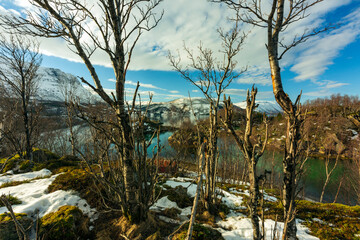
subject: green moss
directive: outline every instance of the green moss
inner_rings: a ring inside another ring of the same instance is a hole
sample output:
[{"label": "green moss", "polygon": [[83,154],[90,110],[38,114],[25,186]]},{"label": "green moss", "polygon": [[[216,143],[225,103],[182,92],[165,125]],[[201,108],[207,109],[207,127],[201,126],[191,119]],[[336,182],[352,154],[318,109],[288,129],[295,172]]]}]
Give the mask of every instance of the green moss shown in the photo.
[{"label": "green moss", "polygon": [[40,170],[44,168],[51,170],[53,172],[59,172],[60,169],[66,167],[67,170],[75,167],[79,166],[79,163],[77,162],[63,160],[59,159],[54,159],[56,160],[50,160],[46,162],[35,164],[34,168],[32,169],[35,171]]},{"label": "green moss", "polygon": [[19,168],[21,171],[29,171],[31,168],[31,164],[30,160],[25,160],[21,162]]},{"label": "green moss", "polygon": [[58,155],[46,149],[33,148],[33,160],[36,162],[45,162],[51,160],[56,160],[60,158]]},{"label": "green moss", "polygon": [[[193,240],[221,240],[225,239],[221,236],[221,233],[214,229],[197,224],[194,224],[193,230],[192,237]],[[186,238],[187,232],[189,225],[190,224],[187,224],[183,226],[181,231],[179,232],[181,233],[176,234],[173,239],[176,240],[185,240]]]},{"label": "green moss", "polygon": [[86,239],[88,232],[88,218],[84,216],[80,209],[74,206],[63,206],[56,212],[48,214],[41,218],[40,236],[41,236],[45,239],[53,240],[76,239]]},{"label": "green moss", "polygon": [[[21,204],[22,202],[21,200],[16,197],[15,197],[11,195],[7,195],[6,197],[10,204],[13,205]],[[0,203],[0,207],[4,207],[5,206],[1,200]]]},{"label": "green moss", "polygon": [[17,161],[17,160],[13,158],[9,160],[8,161],[5,166],[3,170],[3,172],[6,172],[14,169],[15,167],[16,169]]},{"label": "green moss", "polygon": [[25,181],[20,181],[6,182],[1,185],[0,184],[0,189],[3,188],[8,187],[21,185],[22,184],[31,182],[33,180],[23,180]]},{"label": "green moss", "polygon": [[[5,214],[0,214],[0,224],[10,221],[12,221],[12,219],[9,215],[4,213]],[[18,219],[18,220],[22,218],[28,216],[24,213],[15,213],[16,219]]]},{"label": "green moss", "polygon": [[91,175],[85,171],[81,169],[74,169],[66,172],[56,177],[56,178],[48,188],[48,192],[54,192],[58,190],[74,190],[79,192],[80,196],[86,200],[92,207],[96,207],[98,208],[102,206],[101,199],[98,194],[97,190],[97,186],[95,184]]},{"label": "green moss", "polygon": [[[11,217],[6,214],[0,214],[0,240],[17,240],[19,239],[17,233],[15,225]],[[27,232],[30,233],[30,229],[33,223],[31,219],[26,216],[28,215],[24,214],[15,214],[17,220],[23,225],[26,230],[27,228]]]},{"label": "green moss", "polygon": [[[340,204],[321,203],[313,202],[303,200],[297,202],[298,219],[299,218],[306,220],[305,225],[310,229],[313,234],[321,239],[330,239],[360,239],[355,237],[356,234],[359,234],[360,230],[360,206],[348,206]],[[321,220],[321,222],[314,220],[315,218]]]}]

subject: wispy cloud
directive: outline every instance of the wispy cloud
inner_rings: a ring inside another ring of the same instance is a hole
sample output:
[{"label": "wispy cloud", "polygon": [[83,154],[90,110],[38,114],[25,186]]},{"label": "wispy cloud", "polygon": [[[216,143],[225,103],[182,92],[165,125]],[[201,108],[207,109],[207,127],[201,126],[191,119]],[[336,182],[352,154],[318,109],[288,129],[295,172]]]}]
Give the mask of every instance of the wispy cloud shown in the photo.
[{"label": "wispy cloud", "polygon": [[[158,87],[152,84],[138,83],[140,84],[140,88],[148,88],[152,89],[165,90],[165,89]],[[137,86],[137,82],[134,82],[130,80],[127,80],[125,84],[128,85]]]},{"label": "wispy cloud", "polygon": [[337,82],[336,81],[324,80],[325,81],[320,81],[316,82],[317,86],[318,84],[319,86],[316,91],[313,91],[304,93],[304,95],[308,96],[319,97],[329,96],[332,94],[337,93],[332,90],[337,89],[344,86],[349,85],[349,83]]},{"label": "wispy cloud", "polygon": [[301,81],[308,80],[317,81],[322,74],[328,69],[328,66],[333,64],[333,60],[338,56],[341,50],[351,43],[355,41],[360,34],[360,8],[358,8],[349,15],[344,18],[341,27],[321,36],[319,36],[313,39],[304,47],[300,49],[301,51],[293,67],[290,70],[298,74],[295,78],[296,81]]},{"label": "wispy cloud", "polygon": [[173,91],[169,91],[170,93],[175,94],[179,93],[179,91],[175,90],[171,90]]}]

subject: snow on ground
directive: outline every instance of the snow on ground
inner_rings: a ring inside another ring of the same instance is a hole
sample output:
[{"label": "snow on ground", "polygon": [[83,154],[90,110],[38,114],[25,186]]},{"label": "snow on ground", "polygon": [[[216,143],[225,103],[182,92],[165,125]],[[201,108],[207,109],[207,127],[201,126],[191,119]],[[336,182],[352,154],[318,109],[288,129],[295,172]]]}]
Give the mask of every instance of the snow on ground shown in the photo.
[{"label": "snow on ground", "polygon": [[188,182],[184,181],[184,178],[180,178],[179,177],[180,181],[178,181],[174,178],[171,178],[174,180],[169,180],[164,183],[172,188],[176,188],[177,186],[181,186],[185,188],[187,188],[187,192],[189,196],[194,197],[195,197],[197,188],[197,184],[191,182],[194,179],[190,179],[189,177],[190,183],[188,180]]},{"label": "snow on ground", "polygon": [[20,174],[12,174],[12,171],[10,171],[5,174],[0,174],[0,185],[4,183],[16,181],[25,181],[30,180],[35,178],[44,177],[48,176],[52,174],[50,170],[44,169],[42,169],[42,170]]},{"label": "snow on ground", "polygon": [[[238,190],[231,187],[230,192],[225,191],[221,189],[217,189],[218,193],[220,193],[220,200],[224,203],[231,209],[225,220],[220,220],[215,223],[219,226],[215,229],[221,233],[225,240],[253,240],[253,230],[251,220],[243,214],[236,212],[236,209],[243,209],[246,207],[242,206],[243,197],[240,195],[249,195],[248,190]],[[188,194],[194,197],[196,193],[196,184],[192,183],[192,178],[172,178],[165,183],[165,184],[173,188],[177,186],[182,186],[188,189]],[[190,215],[192,207],[188,207],[184,209],[179,208],[175,202],[170,201],[167,197],[163,197],[156,202],[151,208],[153,210],[162,210],[174,207],[179,209],[182,211],[181,215],[184,216]],[[318,238],[310,235],[309,229],[301,224],[302,220],[297,219],[297,236],[299,240],[318,240]],[[275,227],[275,221],[266,218],[265,223],[266,238],[268,239],[272,238]],[[277,231],[281,239],[282,231],[284,225],[281,221],[276,224]],[[271,196],[264,192],[264,198],[268,201],[278,201],[275,197]],[[162,220],[170,222],[177,221],[166,217],[163,217]]]},{"label": "snow on ground", "polygon": [[[38,213],[40,218],[41,217],[49,213],[57,211],[59,207],[66,205],[76,206],[92,219],[95,218],[96,209],[92,209],[86,201],[78,196],[75,191],[66,191],[60,190],[50,193],[46,192],[48,187],[55,179],[59,174],[47,178],[35,180],[20,185],[8,187],[0,189],[0,194],[12,195],[22,201],[22,203],[17,205],[12,205],[14,212],[19,213],[25,213],[35,218]],[[11,181],[20,181],[20,179],[30,179],[31,173],[27,173],[23,174],[16,174],[12,175]],[[32,172],[33,179],[37,176],[42,176],[38,172],[47,173],[49,170],[44,169],[37,172]],[[8,211],[5,207],[0,207],[0,214]]]},{"label": "snow on ground", "polygon": [[225,196],[223,197],[221,197],[222,202],[228,206],[229,208],[234,209],[242,209],[245,207],[241,206],[243,201],[243,197],[241,196],[236,195],[228,192],[221,189],[218,189],[218,192],[223,195]]},{"label": "snow on ground", "polygon": [[[225,240],[253,240],[253,231],[252,224],[250,218],[245,217],[243,214],[234,212],[232,211],[223,222],[223,220],[216,222],[219,228],[215,228],[222,234]],[[310,235],[308,228],[302,225],[300,220],[297,220],[297,236],[299,240],[318,240],[318,238]],[[275,229],[275,221],[269,219],[265,219],[265,231],[266,239],[271,239]],[[282,234],[282,230],[285,225],[279,221],[276,225],[277,232],[281,238]],[[260,224],[261,227],[261,221]]]}]

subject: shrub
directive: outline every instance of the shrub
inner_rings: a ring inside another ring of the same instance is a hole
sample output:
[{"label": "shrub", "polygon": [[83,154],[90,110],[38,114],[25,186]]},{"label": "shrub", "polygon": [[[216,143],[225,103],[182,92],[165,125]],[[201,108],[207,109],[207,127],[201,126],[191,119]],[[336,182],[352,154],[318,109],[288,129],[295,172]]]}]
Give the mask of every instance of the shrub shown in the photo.
[{"label": "shrub", "polygon": [[74,206],[64,206],[59,208],[57,212],[50,213],[41,218],[40,229],[40,235],[44,239],[54,240],[75,239],[86,239],[89,232],[88,227],[89,219],[83,215],[82,211],[78,208]]},{"label": "shrub", "polygon": [[[0,214],[0,240],[17,240],[19,239],[17,233],[15,225],[11,217],[10,217],[6,214]],[[30,227],[33,223],[33,221],[29,218],[28,218],[26,214],[15,214],[16,217],[18,221],[22,224],[25,229],[28,229],[28,233],[30,233]]]},{"label": "shrub", "polygon": [[85,171],[81,169],[75,169],[67,171],[63,174],[59,175],[52,183],[48,188],[48,192],[54,192],[58,190],[63,190],[65,191],[70,190],[74,190],[79,192],[81,198],[85,199],[92,207],[100,208],[102,204],[101,203],[101,197],[98,195],[97,188],[92,178],[92,176]]}]

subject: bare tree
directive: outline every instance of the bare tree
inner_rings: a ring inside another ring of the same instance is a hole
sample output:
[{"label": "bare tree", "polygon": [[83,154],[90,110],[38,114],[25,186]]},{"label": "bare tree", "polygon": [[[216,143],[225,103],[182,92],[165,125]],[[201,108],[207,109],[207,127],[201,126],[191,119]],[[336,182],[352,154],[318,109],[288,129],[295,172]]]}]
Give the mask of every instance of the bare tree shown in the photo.
[{"label": "bare tree", "polygon": [[225,118],[223,122],[226,127],[230,132],[234,138],[240,150],[243,154],[249,170],[250,188],[250,200],[248,206],[250,214],[251,221],[253,226],[253,240],[259,240],[263,238],[263,237],[260,231],[258,209],[260,197],[259,182],[266,176],[262,175],[258,176],[257,171],[257,165],[258,161],[263,154],[267,143],[268,135],[268,123],[266,118],[264,115],[264,122],[266,127],[264,140],[262,140],[260,135],[258,135],[256,144],[251,140],[253,127],[254,123],[253,121],[254,111],[258,105],[255,104],[256,99],[257,89],[252,86],[251,95],[248,89],[246,103],[247,101],[246,112],[246,126],[244,134],[242,137],[237,134],[234,129],[232,120],[233,114],[233,106],[231,102],[230,97],[224,100],[225,110]]},{"label": "bare tree", "polygon": [[[325,173],[326,177],[321,193],[319,201],[321,204],[323,201],[323,199],[326,188],[330,180],[331,176],[336,168],[338,164],[340,156],[343,152],[345,149],[344,145],[338,140],[335,134],[331,135],[327,138],[324,140],[328,143],[325,144],[327,148],[327,154],[325,162]],[[334,165],[329,169],[331,151],[332,145],[335,145],[335,148],[337,153]],[[335,141],[337,140],[338,142]]]},{"label": "bare tree", "polygon": [[76,154],[76,146],[77,136],[76,138],[77,133],[74,127],[75,127],[75,120],[76,114],[72,104],[70,103],[75,102],[80,100],[77,96],[78,86],[74,81],[68,81],[62,80],[60,83],[60,89],[61,93],[64,98],[64,102],[66,109],[66,117],[65,121],[69,131],[69,140],[71,144],[71,153],[74,157]]},{"label": "bare tree", "polygon": [[206,207],[209,211],[211,207],[215,202],[215,194],[216,168],[219,155],[218,146],[218,130],[219,126],[218,119],[218,111],[220,104],[221,97],[225,90],[233,80],[237,78],[244,70],[236,71],[237,62],[233,58],[239,53],[246,36],[241,34],[237,22],[234,28],[227,32],[225,32],[220,29],[218,31],[223,44],[222,52],[224,61],[220,61],[216,58],[212,50],[204,47],[201,43],[198,49],[199,53],[198,57],[188,48],[184,45],[184,49],[187,53],[190,64],[184,67],[181,64],[181,57],[177,58],[169,53],[170,62],[173,67],[181,76],[199,89],[210,104],[209,115],[208,146],[209,157],[206,159],[205,168],[206,179],[205,184],[205,201]]},{"label": "bare tree", "polygon": [[[34,137],[38,121],[38,115],[35,109],[35,96],[37,88],[37,83],[38,79],[37,72],[41,63],[42,59],[38,52],[39,45],[38,44],[20,36],[11,35],[10,40],[6,40],[3,36],[0,41],[0,63],[2,67],[0,71],[0,84],[2,84],[7,96],[6,97],[12,108],[14,110],[9,117],[16,118],[17,113],[22,120],[20,128],[16,123],[16,129],[22,128],[20,137],[14,135],[14,129],[5,133],[2,129],[4,137],[13,142],[14,146],[18,145],[17,150],[22,157],[23,153],[22,150],[26,151],[25,157],[32,160],[32,148],[35,144]],[[24,141],[22,140],[22,136],[24,136]]]},{"label": "bare tree", "polygon": [[[116,120],[112,129],[117,133],[110,139],[117,144],[122,174],[122,182],[124,186],[124,192],[120,203],[123,214],[134,223],[144,220],[147,211],[141,200],[141,191],[143,185],[147,186],[147,179],[141,179],[135,165],[134,153],[135,147],[129,116],[125,102],[125,86],[126,76],[136,44],[144,31],[149,31],[155,27],[162,17],[163,12],[156,16],[154,9],[160,4],[161,0],[100,0],[95,2],[82,0],[31,0],[30,2],[38,10],[27,13],[26,17],[11,16],[7,15],[1,17],[2,26],[7,29],[15,29],[19,33],[49,38],[62,38],[73,52],[81,58],[91,75],[94,85],[81,77],[82,82],[87,85],[102,98],[116,116]],[[105,92],[91,57],[96,51],[107,55],[112,65],[116,82],[115,92],[110,95]]]},{"label": "bare tree", "polygon": [[[279,62],[289,50],[306,41],[311,37],[328,30],[328,28],[318,29],[312,29],[300,35],[295,35],[291,41],[285,43],[281,35],[290,25],[307,17],[307,13],[308,9],[324,0],[272,0],[268,4],[260,0],[211,0],[214,2],[223,2],[235,10],[243,22],[259,27],[267,29],[267,41],[266,45],[270,67],[274,95],[276,100],[284,111],[287,118],[287,129],[284,160],[283,165],[284,178],[283,179],[283,193],[284,219],[291,219],[285,227],[284,237],[287,239],[296,239],[296,228],[295,217],[286,215],[295,213],[295,200],[296,190],[294,189],[296,176],[296,159],[299,155],[299,145],[301,141],[301,132],[300,128],[303,120],[300,114],[300,94],[294,103],[283,89],[280,66]],[[243,11],[241,15],[238,11]]]}]

